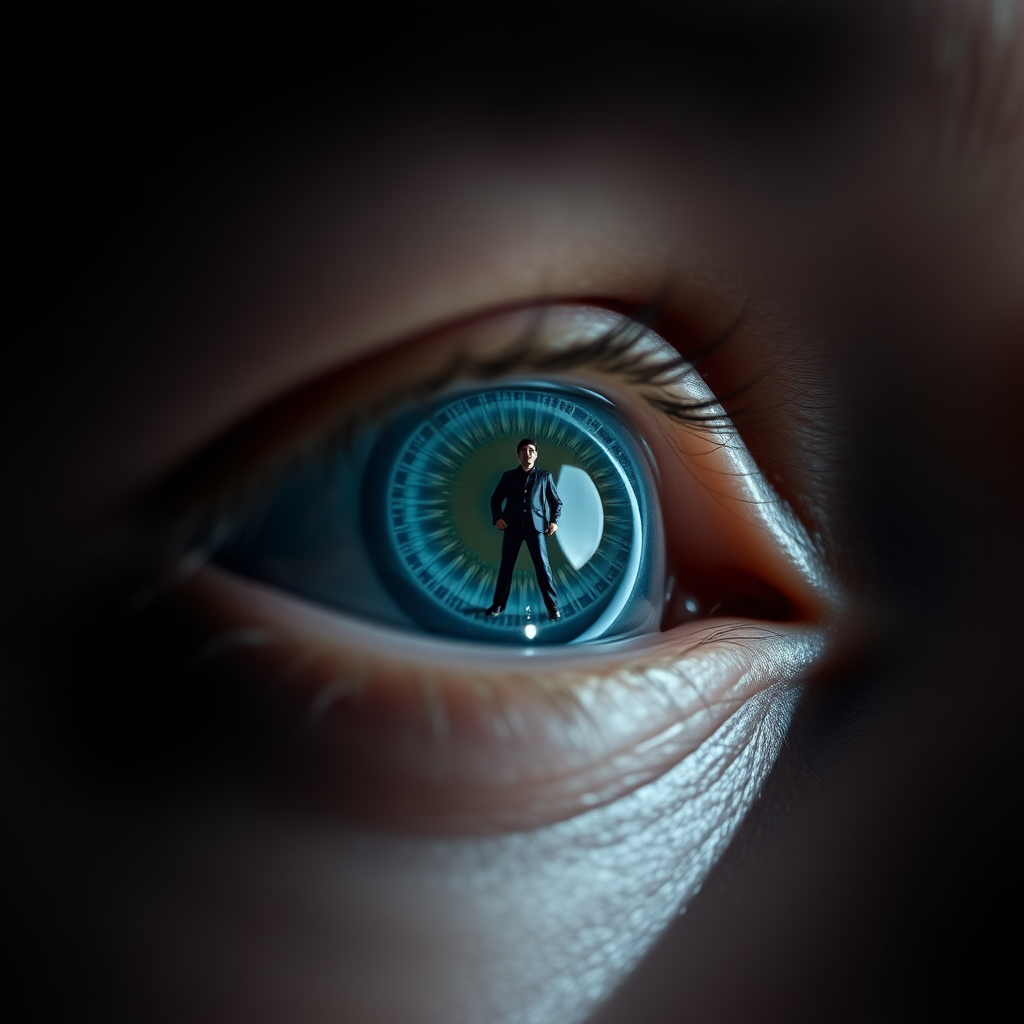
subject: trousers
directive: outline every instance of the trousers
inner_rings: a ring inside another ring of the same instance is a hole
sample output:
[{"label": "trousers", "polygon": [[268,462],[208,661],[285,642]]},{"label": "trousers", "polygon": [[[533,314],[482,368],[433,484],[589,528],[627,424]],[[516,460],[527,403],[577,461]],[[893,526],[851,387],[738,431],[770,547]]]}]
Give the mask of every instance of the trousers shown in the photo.
[{"label": "trousers", "polygon": [[545,605],[549,611],[557,607],[557,594],[551,573],[547,555],[545,535],[518,525],[509,524],[503,533],[501,559],[494,595],[493,604],[504,607],[509,597],[514,568],[521,545],[525,541],[532,560]]}]

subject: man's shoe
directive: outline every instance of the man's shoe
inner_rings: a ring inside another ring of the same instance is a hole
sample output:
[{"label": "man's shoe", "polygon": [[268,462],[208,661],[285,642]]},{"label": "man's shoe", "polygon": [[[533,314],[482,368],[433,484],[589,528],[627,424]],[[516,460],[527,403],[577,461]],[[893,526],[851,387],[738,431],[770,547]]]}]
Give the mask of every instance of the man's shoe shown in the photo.
[{"label": "man's shoe", "polygon": [[485,614],[489,617],[494,617],[504,611],[504,605],[492,604],[487,610]]}]

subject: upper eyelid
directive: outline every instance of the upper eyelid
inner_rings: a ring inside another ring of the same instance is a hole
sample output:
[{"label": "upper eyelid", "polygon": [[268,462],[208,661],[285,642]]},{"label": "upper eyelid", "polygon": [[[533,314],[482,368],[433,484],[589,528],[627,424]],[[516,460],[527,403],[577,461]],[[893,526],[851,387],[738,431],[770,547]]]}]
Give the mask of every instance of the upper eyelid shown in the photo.
[{"label": "upper eyelid", "polygon": [[[530,370],[554,372],[585,368],[606,373],[632,385],[641,386],[640,397],[654,409],[678,421],[717,427],[728,426],[728,420],[722,412],[719,398],[683,401],[673,388],[697,372],[697,366],[702,356],[723,344],[739,326],[742,316],[703,349],[688,358],[677,352],[673,355],[637,351],[637,344],[651,328],[637,315],[627,318],[593,342],[553,352],[534,349],[527,337],[507,356],[476,362],[477,370],[486,376],[498,370]],[[509,367],[513,351],[518,358],[514,365]]]},{"label": "upper eyelid", "polygon": [[[714,430],[733,429],[716,396],[683,399],[677,387],[698,373],[699,360],[728,341],[742,321],[742,315],[688,358],[666,344],[654,348],[641,344],[652,336],[647,321],[655,318],[659,309],[653,304],[634,316],[623,316],[596,338],[553,348],[540,338],[545,314],[550,307],[541,306],[525,328],[494,355],[475,356],[466,345],[455,350],[440,370],[381,394],[371,404],[355,412],[344,409],[321,415],[314,427],[307,426],[274,454],[276,435],[287,432],[285,422],[306,391],[329,385],[331,374],[267,406],[239,426],[209,445],[144,500],[142,514],[162,519],[197,513],[223,515],[251,501],[298,461],[345,447],[358,429],[384,417],[396,407],[428,398],[461,379],[485,381],[523,372],[558,374],[584,370],[610,377],[635,390],[638,398],[659,414],[694,427]],[[588,304],[588,308],[613,316],[608,309]]]}]

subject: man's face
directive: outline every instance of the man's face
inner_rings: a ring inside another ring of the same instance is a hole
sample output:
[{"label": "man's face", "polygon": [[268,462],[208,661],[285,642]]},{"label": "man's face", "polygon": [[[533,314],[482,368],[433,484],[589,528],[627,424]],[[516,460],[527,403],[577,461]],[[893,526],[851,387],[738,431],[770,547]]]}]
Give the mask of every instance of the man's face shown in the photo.
[{"label": "man's face", "polygon": [[523,470],[528,472],[533,468],[537,460],[538,454],[537,448],[534,445],[531,444],[522,446],[517,452],[520,463]]}]

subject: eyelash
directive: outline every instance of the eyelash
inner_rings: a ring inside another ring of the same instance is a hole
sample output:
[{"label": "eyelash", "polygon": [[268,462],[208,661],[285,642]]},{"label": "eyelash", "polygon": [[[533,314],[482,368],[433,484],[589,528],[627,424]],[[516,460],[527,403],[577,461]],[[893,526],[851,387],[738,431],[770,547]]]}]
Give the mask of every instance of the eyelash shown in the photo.
[{"label": "eyelash", "polygon": [[[678,422],[718,429],[731,429],[733,423],[725,413],[714,411],[723,400],[717,396],[700,402],[682,402],[671,389],[697,371],[700,362],[727,341],[743,323],[743,313],[723,332],[704,347],[685,358],[680,354],[667,358],[638,350],[638,343],[663,313],[663,302],[656,302],[640,309],[593,341],[562,352],[542,352],[535,347],[535,338],[544,310],[540,310],[535,326],[514,342],[505,353],[490,359],[470,359],[461,351],[442,372],[414,390],[392,394],[372,412],[377,415],[397,401],[417,398],[435,392],[462,375],[484,380],[495,379],[514,372],[529,371],[563,372],[584,367],[614,375],[631,385],[650,389],[640,397],[655,410]],[[348,420],[333,431],[335,438],[347,444],[348,436],[360,421]],[[739,389],[725,398],[735,398],[743,389]]]}]

